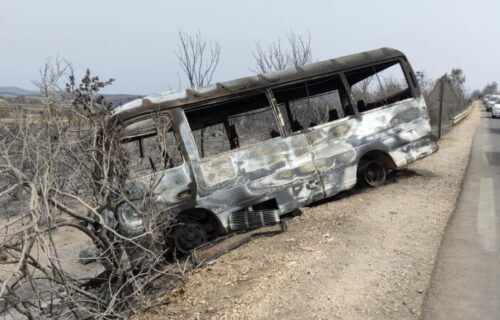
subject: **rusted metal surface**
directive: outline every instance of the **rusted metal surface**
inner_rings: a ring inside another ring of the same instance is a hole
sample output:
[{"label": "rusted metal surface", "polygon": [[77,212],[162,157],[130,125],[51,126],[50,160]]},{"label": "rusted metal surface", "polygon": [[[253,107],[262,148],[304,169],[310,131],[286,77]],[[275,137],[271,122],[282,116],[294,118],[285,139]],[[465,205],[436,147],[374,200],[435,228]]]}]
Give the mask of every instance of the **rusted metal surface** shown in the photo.
[{"label": "rusted metal surface", "polygon": [[[261,76],[251,77],[203,88],[196,92],[190,91],[171,93],[146,98],[128,103],[115,111],[115,118],[121,121],[143,114],[161,110],[170,114],[175,132],[184,158],[183,164],[155,175],[136,178],[133,183],[146,187],[155,185],[153,200],[167,211],[179,215],[201,211],[213,217],[224,233],[231,231],[230,216],[248,210],[273,210],[279,215],[290,212],[301,206],[336,194],[356,185],[358,165],[363,156],[373,151],[386,155],[385,162],[392,162],[391,169],[403,166],[432,153],[429,118],[424,100],[417,89],[412,91],[414,96],[380,108],[349,116],[296,132],[283,134],[279,137],[205,158],[200,156],[184,111],[183,106],[218,96],[222,91],[245,92],[253,88],[266,86],[270,83],[319,74],[377,60],[385,55],[391,58],[404,56],[398,51],[390,49],[380,49],[369,52],[327,61]],[[122,218],[122,228],[127,229],[127,224],[136,229],[136,221],[132,216],[129,223]]]}]

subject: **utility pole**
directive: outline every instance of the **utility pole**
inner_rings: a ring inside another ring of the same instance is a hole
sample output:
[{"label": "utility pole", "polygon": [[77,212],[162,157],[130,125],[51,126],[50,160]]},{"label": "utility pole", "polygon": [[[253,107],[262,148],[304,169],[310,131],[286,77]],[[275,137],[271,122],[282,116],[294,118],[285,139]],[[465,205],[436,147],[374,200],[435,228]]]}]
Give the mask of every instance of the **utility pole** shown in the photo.
[{"label": "utility pole", "polygon": [[441,139],[442,123],[442,118],[443,104],[444,86],[444,76],[440,78],[440,95],[439,112],[438,131],[438,139]]}]

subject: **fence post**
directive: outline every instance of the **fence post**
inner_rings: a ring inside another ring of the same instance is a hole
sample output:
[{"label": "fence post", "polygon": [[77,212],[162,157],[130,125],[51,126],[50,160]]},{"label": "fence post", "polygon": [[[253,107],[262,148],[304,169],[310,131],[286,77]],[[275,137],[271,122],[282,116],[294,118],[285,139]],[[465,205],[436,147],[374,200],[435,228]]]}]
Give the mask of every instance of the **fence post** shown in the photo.
[{"label": "fence post", "polygon": [[442,78],[438,81],[440,81],[440,95],[439,112],[438,131],[438,139],[441,139],[442,121],[443,97],[444,91],[443,78]]}]

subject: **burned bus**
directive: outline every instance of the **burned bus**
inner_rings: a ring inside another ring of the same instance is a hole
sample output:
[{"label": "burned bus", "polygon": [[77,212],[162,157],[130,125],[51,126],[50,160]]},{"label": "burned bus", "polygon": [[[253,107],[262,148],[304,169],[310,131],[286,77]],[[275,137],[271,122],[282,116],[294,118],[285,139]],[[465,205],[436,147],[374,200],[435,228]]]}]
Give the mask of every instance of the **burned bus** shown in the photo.
[{"label": "burned bus", "polygon": [[[383,185],[387,172],[432,154],[431,130],[427,108],[408,59],[398,50],[382,48],[278,71],[215,84],[199,88],[148,96],[125,104],[115,109],[111,120],[122,127],[121,140],[130,162],[130,181],[145,186],[154,181],[153,201],[160,203],[165,211],[176,216],[178,221],[172,234],[177,251],[186,252],[202,244],[215,235],[275,224],[280,221],[280,216],[312,202],[332,196],[359,183],[374,187]],[[124,204],[115,208],[121,232],[130,236],[141,232],[141,218]]]}]

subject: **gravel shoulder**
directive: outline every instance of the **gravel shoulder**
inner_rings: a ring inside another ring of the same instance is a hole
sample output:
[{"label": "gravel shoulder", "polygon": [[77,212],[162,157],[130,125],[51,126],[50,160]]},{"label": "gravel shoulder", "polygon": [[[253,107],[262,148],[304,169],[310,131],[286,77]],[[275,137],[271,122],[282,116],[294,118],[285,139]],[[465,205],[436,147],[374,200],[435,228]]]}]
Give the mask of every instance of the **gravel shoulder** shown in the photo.
[{"label": "gravel shoulder", "polygon": [[186,278],[183,284],[168,296],[166,305],[136,317],[147,319],[181,318],[192,319],[419,319],[423,300],[432,274],[436,256],[447,221],[453,211],[467,165],[474,133],[479,121],[479,104],[475,103],[473,110],[467,119],[450,130],[439,143],[440,150],[432,155],[392,174],[385,185],[376,189],[353,190],[337,196],[329,201],[301,209],[302,215],[287,220],[288,232],[268,238],[257,238],[221,257],[213,264],[198,269]]}]

